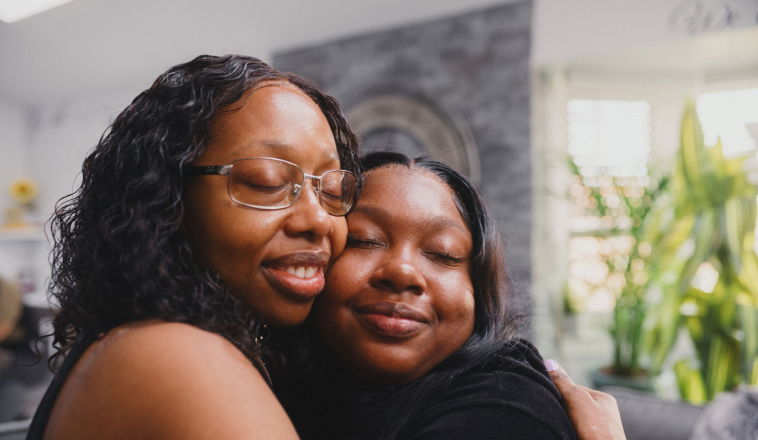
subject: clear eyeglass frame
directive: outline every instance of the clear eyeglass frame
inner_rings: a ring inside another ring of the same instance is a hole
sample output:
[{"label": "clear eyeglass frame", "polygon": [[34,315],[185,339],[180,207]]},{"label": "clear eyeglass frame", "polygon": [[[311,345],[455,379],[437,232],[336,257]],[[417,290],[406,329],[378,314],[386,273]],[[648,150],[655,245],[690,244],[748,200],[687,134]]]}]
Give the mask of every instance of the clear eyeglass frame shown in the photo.
[{"label": "clear eyeglass frame", "polygon": [[[228,165],[188,166],[183,167],[185,176],[220,175],[228,176],[227,187],[227,192],[232,201],[247,207],[263,210],[276,210],[285,209],[291,206],[296,202],[303,190],[306,180],[317,181],[318,183],[313,185],[315,193],[319,198],[319,203],[331,216],[345,216],[355,204],[357,196],[357,178],[353,172],[346,170],[328,170],[320,176],[313,175],[306,173],[296,164],[279,158],[263,157],[238,158]],[[252,160],[260,160],[273,161],[291,166],[297,169],[303,177],[300,183],[292,182],[292,199],[288,203],[276,206],[259,205],[246,203],[237,199],[232,193],[232,171],[235,163]],[[323,197],[322,185],[324,177],[331,173],[340,173],[344,176],[351,176],[353,183],[352,188],[348,191],[347,202],[345,202],[345,196],[341,198],[342,209],[335,212],[324,202]]]}]

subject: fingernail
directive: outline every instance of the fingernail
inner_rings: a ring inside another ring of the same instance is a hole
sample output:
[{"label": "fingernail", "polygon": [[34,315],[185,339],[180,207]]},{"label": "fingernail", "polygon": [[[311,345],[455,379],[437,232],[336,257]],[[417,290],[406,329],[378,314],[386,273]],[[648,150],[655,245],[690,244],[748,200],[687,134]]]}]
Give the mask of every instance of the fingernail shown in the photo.
[{"label": "fingernail", "polygon": [[548,371],[551,372],[559,369],[559,365],[558,364],[555,360],[551,359],[547,359],[544,363]]}]

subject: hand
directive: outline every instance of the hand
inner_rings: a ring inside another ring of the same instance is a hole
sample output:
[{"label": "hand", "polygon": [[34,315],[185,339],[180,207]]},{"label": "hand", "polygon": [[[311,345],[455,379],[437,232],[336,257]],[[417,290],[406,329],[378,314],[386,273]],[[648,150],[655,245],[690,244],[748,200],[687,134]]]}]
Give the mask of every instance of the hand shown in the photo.
[{"label": "hand", "polygon": [[572,423],[579,440],[626,440],[617,403],[614,397],[608,394],[579,385],[576,385],[555,360],[548,359],[545,364],[552,378],[562,397],[562,404]]}]

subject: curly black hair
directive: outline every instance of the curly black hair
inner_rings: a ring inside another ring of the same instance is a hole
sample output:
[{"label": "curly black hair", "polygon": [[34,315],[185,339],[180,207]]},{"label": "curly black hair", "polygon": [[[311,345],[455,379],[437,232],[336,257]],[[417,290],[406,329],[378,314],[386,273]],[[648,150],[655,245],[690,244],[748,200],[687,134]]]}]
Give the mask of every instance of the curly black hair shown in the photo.
[{"label": "curly black hair", "polygon": [[59,200],[51,220],[54,244],[51,256],[52,274],[50,289],[61,307],[54,320],[53,342],[57,350],[50,364],[68,349],[80,334],[95,327],[113,327],[123,323],[152,318],[190,324],[221,335],[242,348],[250,356],[261,352],[256,342],[259,323],[229,291],[217,275],[195,263],[191,249],[181,230],[184,208],[182,200],[183,182],[182,166],[201,155],[207,145],[211,121],[218,113],[237,110],[231,106],[262,81],[282,81],[296,86],[320,107],[333,132],[342,167],[358,174],[357,141],[335,99],[321,91],[315,83],[293,74],[278,71],[256,58],[238,55],[214,56],[202,55],[189,62],[170,68],[121,112],[84,161],[81,186],[73,193]]}]

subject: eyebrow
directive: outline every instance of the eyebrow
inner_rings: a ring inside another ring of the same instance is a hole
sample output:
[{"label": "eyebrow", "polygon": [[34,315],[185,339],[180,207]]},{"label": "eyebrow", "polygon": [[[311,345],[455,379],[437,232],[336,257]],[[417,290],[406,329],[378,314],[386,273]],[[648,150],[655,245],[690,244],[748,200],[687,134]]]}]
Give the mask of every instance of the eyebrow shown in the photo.
[{"label": "eyebrow", "polygon": [[[364,206],[357,205],[348,215],[361,214],[371,218],[377,218],[385,221],[392,220],[393,214],[388,210],[380,207]],[[425,221],[433,227],[444,228],[452,227],[468,234],[469,230],[453,220],[446,216],[428,216]]]},{"label": "eyebrow", "polygon": [[[256,142],[262,145],[268,147],[280,148],[281,149],[292,148],[292,145],[285,142],[282,142],[277,140],[264,139]],[[338,153],[329,152],[325,152],[323,155],[325,161],[340,161]]]}]

